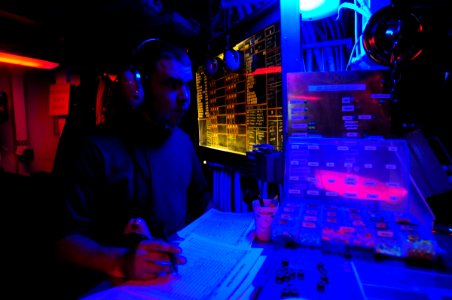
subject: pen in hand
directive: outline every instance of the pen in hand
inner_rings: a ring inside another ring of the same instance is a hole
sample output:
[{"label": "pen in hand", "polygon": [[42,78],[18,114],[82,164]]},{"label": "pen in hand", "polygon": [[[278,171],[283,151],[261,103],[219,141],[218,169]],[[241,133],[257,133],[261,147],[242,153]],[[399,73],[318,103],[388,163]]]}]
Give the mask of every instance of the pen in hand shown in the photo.
[{"label": "pen in hand", "polygon": [[[177,274],[178,272],[178,267],[176,261],[176,257],[174,253],[170,253],[167,255],[169,255],[173,271],[173,272]],[[162,237],[165,242],[169,242],[169,239],[166,230],[164,226],[161,226],[161,229]]]}]

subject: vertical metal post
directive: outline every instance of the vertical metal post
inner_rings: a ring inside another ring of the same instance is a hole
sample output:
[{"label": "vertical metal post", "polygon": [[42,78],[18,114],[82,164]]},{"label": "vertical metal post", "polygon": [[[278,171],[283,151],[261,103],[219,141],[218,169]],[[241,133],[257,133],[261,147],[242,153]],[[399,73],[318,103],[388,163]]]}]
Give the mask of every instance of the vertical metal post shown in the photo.
[{"label": "vertical metal post", "polygon": [[[283,145],[284,153],[286,153],[286,148],[288,137],[288,102],[287,85],[287,73],[294,72],[298,72],[302,71],[301,42],[301,16],[299,12],[299,0],[280,0],[280,15],[281,47],[281,70],[282,92],[283,131]],[[284,186],[286,186],[285,181],[285,176],[283,177]],[[280,201],[285,200],[281,197]]]}]

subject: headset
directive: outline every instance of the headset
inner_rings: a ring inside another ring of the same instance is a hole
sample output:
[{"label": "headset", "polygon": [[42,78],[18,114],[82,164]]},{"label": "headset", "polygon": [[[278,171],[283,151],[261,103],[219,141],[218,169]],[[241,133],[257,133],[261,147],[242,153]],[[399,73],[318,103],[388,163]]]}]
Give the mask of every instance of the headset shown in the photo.
[{"label": "headset", "polygon": [[132,65],[127,69],[120,73],[118,77],[118,80],[121,86],[123,92],[127,100],[131,106],[135,108],[143,103],[144,99],[144,91],[142,81],[142,77],[139,71],[140,59],[141,51],[145,52],[143,48],[149,49],[147,48],[157,47],[161,42],[159,38],[149,38],[140,43],[135,49],[132,54]]},{"label": "headset", "polygon": [[118,79],[120,82],[123,94],[124,94],[128,102],[132,107],[136,107],[143,103],[144,99],[144,92],[143,87],[141,81],[141,77],[140,72],[136,70],[129,69],[124,71],[120,74]]}]

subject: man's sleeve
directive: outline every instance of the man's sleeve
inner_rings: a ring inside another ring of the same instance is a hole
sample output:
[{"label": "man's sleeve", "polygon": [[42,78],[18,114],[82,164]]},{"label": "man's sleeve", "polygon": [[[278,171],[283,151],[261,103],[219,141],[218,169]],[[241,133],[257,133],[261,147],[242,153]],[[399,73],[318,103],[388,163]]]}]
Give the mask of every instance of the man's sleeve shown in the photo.
[{"label": "man's sleeve", "polygon": [[76,233],[89,234],[92,221],[92,216],[95,205],[94,201],[96,192],[96,178],[99,178],[100,173],[103,169],[101,156],[97,148],[85,139],[78,139],[77,153],[70,149],[63,149],[59,154],[58,165],[55,165],[52,173],[55,189],[54,199],[56,208],[58,223],[56,230],[56,239],[72,233]]}]

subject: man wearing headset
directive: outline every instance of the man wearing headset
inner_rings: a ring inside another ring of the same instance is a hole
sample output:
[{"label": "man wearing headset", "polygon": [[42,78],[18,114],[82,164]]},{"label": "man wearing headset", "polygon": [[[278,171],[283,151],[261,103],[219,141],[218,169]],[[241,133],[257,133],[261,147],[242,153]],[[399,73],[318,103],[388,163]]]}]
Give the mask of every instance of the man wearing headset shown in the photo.
[{"label": "man wearing headset", "polygon": [[133,66],[118,78],[109,94],[110,108],[106,115],[106,122],[82,138],[77,144],[78,150],[65,159],[63,149],[59,149],[58,163],[54,167],[53,174],[58,190],[58,203],[61,203],[58,216],[56,254],[65,267],[64,273],[78,274],[69,284],[90,279],[88,283],[78,287],[68,297],[78,297],[105,279],[148,281],[172,272],[177,265],[186,263],[186,258],[181,254],[182,249],[166,239],[198,217],[210,206],[210,192],[191,139],[178,125],[188,109],[190,102],[190,92],[193,79],[191,60],[185,50],[160,40],[150,39],[141,44],[135,53]]}]

